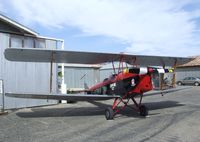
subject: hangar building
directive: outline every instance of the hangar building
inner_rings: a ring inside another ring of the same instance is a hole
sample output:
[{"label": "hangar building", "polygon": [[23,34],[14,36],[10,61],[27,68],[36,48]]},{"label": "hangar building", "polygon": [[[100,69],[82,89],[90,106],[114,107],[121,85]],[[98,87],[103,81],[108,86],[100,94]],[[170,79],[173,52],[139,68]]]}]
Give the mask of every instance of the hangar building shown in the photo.
[{"label": "hangar building", "polygon": [[177,80],[180,80],[186,77],[200,77],[200,56],[196,56],[195,59],[187,63],[177,67]]},{"label": "hangar building", "polygon": [[[99,65],[92,65],[74,64],[64,64],[64,78],[66,85],[68,91],[76,90],[80,90],[85,88],[90,87],[96,83],[100,81],[100,70],[99,70],[101,66]],[[61,78],[58,77],[58,83],[59,89],[61,86]],[[61,65],[59,65],[58,70],[61,71]]]},{"label": "hangar building", "polygon": [[[53,75],[50,79],[50,63],[33,63],[11,62],[4,58],[4,50],[7,48],[16,48],[14,47],[23,48],[55,48],[53,49],[59,48],[58,46],[62,40],[50,38],[42,37],[36,32],[26,27],[7,17],[1,14],[0,15],[0,55],[0,79],[3,80],[4,86],[4,92],[30,93],[49,93],[50,91],[55,92],[57,91],[57,66],[55,63],[52,70]],[[21,99],[6,97],[4,98],[5,109],[16,108],[44,105],[53,104],[57,103],[57,101],[47,100],[39,100]],[[1,94],[0,95],[0,108],[3,102]],[[53,84],[49,83],[51,79]]]}]

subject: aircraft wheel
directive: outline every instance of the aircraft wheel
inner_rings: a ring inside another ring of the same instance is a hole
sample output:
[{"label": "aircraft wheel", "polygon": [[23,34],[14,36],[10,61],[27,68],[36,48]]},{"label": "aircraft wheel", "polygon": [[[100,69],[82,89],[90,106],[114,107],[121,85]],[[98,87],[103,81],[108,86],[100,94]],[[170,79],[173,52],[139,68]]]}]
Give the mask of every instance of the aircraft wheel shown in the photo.
[{"label": "aircraft wheel", "polygon": [[105,111],[105,116],[107,120],[112,120],[114,116],[114,112],[112,108],[110,107],[108,107]]},{"label": "aircraft wheel", "polygon": [[147,116],[148,114],[148,109],[145,105],[141,105],[139,109],[140,109],[140,115],[143,116]]}]

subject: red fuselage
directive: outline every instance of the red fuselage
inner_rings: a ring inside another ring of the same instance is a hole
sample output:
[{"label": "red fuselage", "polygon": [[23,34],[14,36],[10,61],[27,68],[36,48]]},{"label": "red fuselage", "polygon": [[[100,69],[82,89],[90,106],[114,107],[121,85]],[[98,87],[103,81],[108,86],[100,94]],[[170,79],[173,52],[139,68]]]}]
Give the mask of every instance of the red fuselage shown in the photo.
[{"label": "red fuselage", "polygon": [[[131,95],[138,94],[142,94],[145,92],[152,90],[153,86],[152,88],[151,74],[150,73],[144,74],[138,74],[127,72],[120,72],[119,74],[110,76],[109,78],[104,79],[104,81],[99,83],[95,85],[88,90],[91,92],[93,92],[104,87],[106,87],[106,89],[111,89],[110,93],[109,91],[102,92],[102,94],[109,94],[107,95],[113,94],[120,95],[122,96],[126,94]],[[116,85],[112,88],[110,88],[111,83]]]}]

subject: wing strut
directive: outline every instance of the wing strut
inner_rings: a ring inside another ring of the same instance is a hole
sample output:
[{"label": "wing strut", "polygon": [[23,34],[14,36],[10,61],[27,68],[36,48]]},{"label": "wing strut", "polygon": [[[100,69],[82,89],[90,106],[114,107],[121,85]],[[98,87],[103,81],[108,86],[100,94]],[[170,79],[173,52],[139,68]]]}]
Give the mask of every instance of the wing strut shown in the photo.
[{"label": "wing strut", "polygon": [[177,59],[175,59],[174,66],[174,74],[173,75],[172,86],[175,87],[176,81],[176,71],[177,63]]},{"label": "wing strut", "polygon": [[[163,90],[164,88],[164,73],[162,73],[161,76],[161,81],[160,90]],[[165,64],[163,64],[163,69],[165,69]]]},{"label": "wing strut", "polygon": [[133,60],[132,65],[136,67],[138,67],[138,64],[136,63],[137,61],[137,57],[133,57]]},{"label": "wing strut", "polygon": [[122,54],[120,57],[120,60],[118,68],[118,75],[120,72],[121,71],[123,70],[123,65],[124,57]]},{"label": "wing strut", "polygon": [[112,62],[112,65],[114,73],[115,75],[116,73],[116,71],[113,60]]}]

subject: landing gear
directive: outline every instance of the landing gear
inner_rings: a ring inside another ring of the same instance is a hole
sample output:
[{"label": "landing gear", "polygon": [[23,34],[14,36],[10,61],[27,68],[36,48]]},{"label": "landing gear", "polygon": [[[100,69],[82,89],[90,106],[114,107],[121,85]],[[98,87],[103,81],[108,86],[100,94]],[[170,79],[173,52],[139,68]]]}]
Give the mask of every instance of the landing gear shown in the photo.
[{"label": "landing gear", "polygon": [[112,108],[110,107],[108,107],[105,111],[105,116],[107,120],[112,120],[114,117],[114,112]]},{"label": "landing gear", "polygon": [[[127,107],[129,107],[133,109],[139,113],[141,115],[139,116],[144,116],[144,117],[148,115],[148,108],[144,105],[141,104],[142,100],[143,94],[140,95],[140,99],[139,102],[136,101],[135,96],[132,96],[127,98],[128,94],[126,95],[125,95],[121,98],[116,98],[114,102],[112,107],[108,107],[105,111],[105,116],[107,120],[112,120],[116,114],[117,114],[121,111],[125,109]],[[128,104],[130,99],[132,100],[135,105],[134,107],[129,105]],[[124,105],[120,106],[118,105],[122,103],[122,104]]]},{"label": "landing gear", "polygon": [[144,116],[144,117],[148,115],[148,109],[145,105],[141,105],[139,108],[140,114],[140,116]]}]

